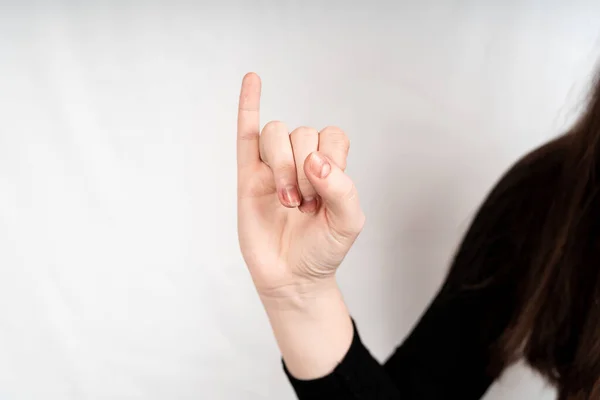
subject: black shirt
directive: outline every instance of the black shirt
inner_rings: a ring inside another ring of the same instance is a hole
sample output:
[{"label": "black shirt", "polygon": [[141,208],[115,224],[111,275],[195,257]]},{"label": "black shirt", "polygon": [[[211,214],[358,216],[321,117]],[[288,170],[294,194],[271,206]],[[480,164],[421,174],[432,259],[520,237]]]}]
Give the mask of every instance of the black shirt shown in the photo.
[{"label": "black shirt", "polygon": [[[284,366],[284,370],[300,400],[314,399],[425,400],[453,399],[468,400],[480,399],[502,371],[493,367],[493,347],[514,316],[520,279],[529,262],[528,255],[520,251],[525,246],[530,246],[536,235],[522,226],[537,227],[542,225],[548,198],[540,198],[554,182],[553,168],[557,173],[560,166],[562,152],[554,146],[546,145],[521,160],[495,186],[477,213],[455,256],[452,266],[444,284],[407,338],[383,365],[374,359],[362,342],[355,324],[353,341],[345,357],[331,373],[319,379],[303,381],[294,378]],[[546,190],[535,190],[544,184]]]}]

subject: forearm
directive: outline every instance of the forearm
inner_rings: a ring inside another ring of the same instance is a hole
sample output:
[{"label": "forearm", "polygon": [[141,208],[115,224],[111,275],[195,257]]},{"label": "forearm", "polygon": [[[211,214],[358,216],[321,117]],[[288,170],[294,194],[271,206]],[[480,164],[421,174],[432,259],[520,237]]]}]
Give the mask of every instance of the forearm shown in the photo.
[{"label": "forearm", "polygon": [[333,277],[330,281],[322,282],[318,285],[287,292],[283,294],[260,295],[264,305],[280,350],[287,368],[294,377],[305,380],[318,378],[329,374],[345,356],[351,344],[353,335],[353,328],[351,319],[341,293]]}]

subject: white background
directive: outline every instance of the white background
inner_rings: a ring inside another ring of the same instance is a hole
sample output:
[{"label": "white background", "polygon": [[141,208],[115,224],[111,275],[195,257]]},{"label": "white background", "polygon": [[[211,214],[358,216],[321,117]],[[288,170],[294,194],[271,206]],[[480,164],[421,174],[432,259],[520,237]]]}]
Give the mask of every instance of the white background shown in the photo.
[{"label": "white background", "polygon": [[[282,373],[278,350],[238,250],[235,208],[235,120],[239,85],[244,72],[257,71],[263,78],[263,121],[283,119],[290,127],[340,125],[352,139],[349,171],[358,186],[368,219],[367,226],[339,273],[343,290],[366,344],[381,361],[402,341],[438,288],[457,243],[484,195],[510,164],[528,150],[563,131],[576,116],[600,53],[600,1],[395,1],[383,2],[315,1],[175,2],[171,1],[105,2],[78,1],[28,2],[0,1],[0,399],[33,399],[293,399],[292,392]],[[554,392],[525,368],[512,368],[485,399],[554,399]]]}]

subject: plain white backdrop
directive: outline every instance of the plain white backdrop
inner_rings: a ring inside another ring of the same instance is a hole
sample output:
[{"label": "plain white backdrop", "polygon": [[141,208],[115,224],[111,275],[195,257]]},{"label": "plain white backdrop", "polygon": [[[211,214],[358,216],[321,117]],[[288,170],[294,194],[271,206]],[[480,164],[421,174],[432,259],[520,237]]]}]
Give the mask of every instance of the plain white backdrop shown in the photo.
[{"label": "plain white backdrop", "polygon": [[[357,183],[367,217],[367,226],[339,272],[343,291],[366,344],[379,360],[384,360],[408,333],[440,285],[452,255],[477,206],[501,174],[522,154],[566,129],[577,114],[600,52],[600,3],[596,1],[308,1],[181,2],[175,1],[0,1],[0,396],[1,400],[64,399],[82,400],[111,399],[294,399],[281,368],[278,350],[239,252],[236,233],[235,127],[238,90],[244,73],[256,70],[263,78],[262,124],[272,119],[287,121],[289,127],[338,125],[345,129],[352,142],[348,171]],[[551,400],[555,392],[523,366],[516,366],[492,387],[485,400]]]}]

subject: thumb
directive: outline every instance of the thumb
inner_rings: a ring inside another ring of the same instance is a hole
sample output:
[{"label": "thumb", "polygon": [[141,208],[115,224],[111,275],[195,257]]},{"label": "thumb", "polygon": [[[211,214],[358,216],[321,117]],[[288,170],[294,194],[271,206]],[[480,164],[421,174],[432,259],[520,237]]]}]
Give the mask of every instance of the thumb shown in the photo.
[{"label": "thumb", "polygon": [[357,191],[351,179],[333,162],[320,152],[317,151],[310,154],[307,158],[304,164],[304,169],[307,177],[317,193],[322,199],[327,211],[327,215],[330,227],[334,232],[344,238],[349,238],[354,239],[360,232],[364,224],[365,217],[360,207],[358,195]]}]

